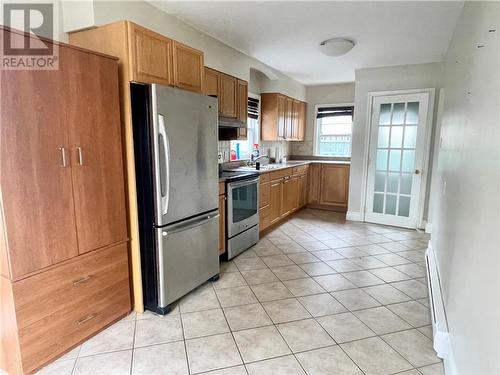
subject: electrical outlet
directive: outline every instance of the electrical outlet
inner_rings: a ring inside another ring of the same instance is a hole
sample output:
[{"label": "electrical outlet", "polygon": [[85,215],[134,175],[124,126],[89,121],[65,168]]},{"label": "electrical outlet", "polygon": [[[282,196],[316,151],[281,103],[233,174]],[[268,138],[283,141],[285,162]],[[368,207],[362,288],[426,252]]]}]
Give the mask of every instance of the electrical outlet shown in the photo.
[{"label": "electrical outlet", "polygon": [[442,191],[442,195],[445,195],[447,186],[447,182],[445,181],[443,182]]}]

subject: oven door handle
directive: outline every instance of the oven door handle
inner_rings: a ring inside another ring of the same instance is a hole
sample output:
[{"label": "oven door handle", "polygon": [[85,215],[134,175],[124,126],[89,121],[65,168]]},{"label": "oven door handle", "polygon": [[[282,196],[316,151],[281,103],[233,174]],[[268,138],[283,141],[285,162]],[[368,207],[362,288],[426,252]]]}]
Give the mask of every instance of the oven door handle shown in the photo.
[{"label": "oven door handle", "polygon": [[236,182],[230,182],[229,184],[230,188],[238,188],[238,187],[250,185],[259,182],[260,177],[257,177],[257,178],[249,180],[240,181]]}]

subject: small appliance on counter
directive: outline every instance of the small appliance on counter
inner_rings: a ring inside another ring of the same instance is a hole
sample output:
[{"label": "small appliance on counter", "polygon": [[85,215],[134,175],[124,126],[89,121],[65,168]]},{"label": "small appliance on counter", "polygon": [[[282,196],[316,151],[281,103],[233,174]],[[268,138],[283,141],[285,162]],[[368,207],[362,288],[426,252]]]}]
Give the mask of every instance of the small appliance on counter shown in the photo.
[{"label": "small appliance on counter", "polygon": [[259,173],[255,172],[251,172],[231,171],[229,170],[221,172],[220,176],[225,178],[227,196],[226,205],[226,231],[227,235],[226,244],[226,256],[228,260],[233,258],[255,244],[259,241]]},{"label": "small appliance on counter", "polygon": [[218,278],[219,270],[218,237],[219,230],[217,141],[218,117],[217,99],[203,95],[155,84],[149,85],[131,83],[131,88],[139,222],[144,302],[147,309],[162,314],[169,312],[170,304],[211,278]]}]

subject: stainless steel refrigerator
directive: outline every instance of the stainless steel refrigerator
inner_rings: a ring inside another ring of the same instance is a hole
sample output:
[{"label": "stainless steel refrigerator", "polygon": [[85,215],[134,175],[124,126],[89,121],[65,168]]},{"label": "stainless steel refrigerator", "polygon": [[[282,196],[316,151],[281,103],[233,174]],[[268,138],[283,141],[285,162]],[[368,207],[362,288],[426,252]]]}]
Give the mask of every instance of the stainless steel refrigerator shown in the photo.
[{"label": "stainless steel refrigerator", "polygon": [[148,85],[131,83],[131,92],[140,240],[143,287],[145,308],[163,315],[170,310],[170,304],[209,279],[217,279],[219,272],[218,239],[218,180],[217,147],[218,115],[217,100],[211,97],[156,84]]}]

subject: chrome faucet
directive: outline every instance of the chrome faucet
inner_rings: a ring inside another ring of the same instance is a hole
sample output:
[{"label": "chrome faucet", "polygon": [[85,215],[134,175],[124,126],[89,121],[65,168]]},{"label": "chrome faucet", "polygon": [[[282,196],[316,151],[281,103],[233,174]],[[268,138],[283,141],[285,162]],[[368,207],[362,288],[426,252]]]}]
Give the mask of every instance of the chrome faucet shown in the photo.
[{"label": "chrome faucet", "polygon": [[255,158],[252,154],[251,156],[251,159],[253,163],[254,163],[261,160],[261,159],[265,158],[267,159],[267,163],[263,163],[265,164],[269,164],[270,160],[270,157],[266,155],[262,155]]},{"label": "chrome faucet", "polygon": [[250,164],[254,164],[259,161],[263,159],[267,159],[268,160],[260,163],[264,164],[269,164],[270,160],[271,160],[268,155],[262,155],[255,157],[252,155],[250,158],[252,159],[252,163]]}]

